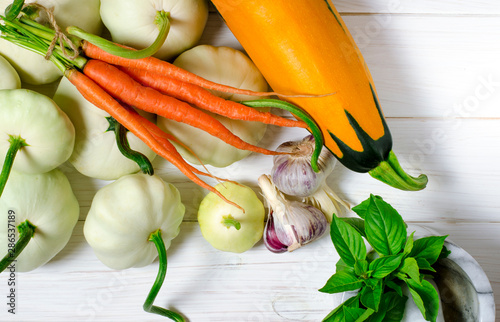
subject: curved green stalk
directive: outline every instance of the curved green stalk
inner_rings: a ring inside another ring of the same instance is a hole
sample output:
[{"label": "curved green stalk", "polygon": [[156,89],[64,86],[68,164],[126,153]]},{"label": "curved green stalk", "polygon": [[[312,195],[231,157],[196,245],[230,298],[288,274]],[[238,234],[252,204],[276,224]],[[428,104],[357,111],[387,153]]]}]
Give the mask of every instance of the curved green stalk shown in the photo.
[{"label": "curved green stalk", "polygon": [[150,175],[154,175],[154,169],[150,161],[146,156],[139,152],[131,149],[128,141],[127,136],[128,129],[127,129],[112,117],[107,117],[109,124],[107,131],[114,131],[115,135],[117,146],[122,155],[135,162],[141,169],[142,173]]},{"label": "curved green stalk", "polygon": [[3,258],[0,262],[0,272],[2,272],[20,255],[23,250],[27,245],[35,233],[36,227],[27,220],[18,225],[17,228],[19,233],[19,237],[13,248],[10,248],[7,254]]},{"label": "curved green stalk", "polygon": [[318,159],[324,144],[324,140],[323,135],[319,127],[315,121],[307,112],[300,108],[290,103],[283,101],[275,99],[257,99],[259,100],[244,101],[240,103],[250,107],[269,107],[283,109],[288,111],[307,124],[311,133],[315,139],[315,148],[311,157],[311,165],[312,169],[316,172],[320,171],[318,164]]},{"label": "curved green stalk", "polygon": [[379,166],[369,171],[369,174],[373,177],[393,187],[403,190],[412,191],[416,191],[424,189],[426,187],[428,180],[427,176],[423,174],[416,178],[409,175],[403,170],[398,161],[396,156],[392,150],[391,150],[387,159],[379,164]]},{"label": "curved green stalk", "polygon": [[23,147],[28,145],[22,137],[18,136],[9,135],[9,140],[10,146],[7,152],[0,175],[0,197],[2,194],[4,189],[12,168],[15,157],[18,151]]},{"label": "curved green stalk", "polygon": [[5,12],[6,19],[11,20],[15,19],[18,16],[22,9],[24,5],[25,0],[15,0],[13,3],[6,7]]},{"label": "curved green stalk", "polygon": [[149,240],[154,243],[157,249],[159,257],[159,269],[157,277],[143,306],[143,309],[147,312],[161,315],[169,318],[174,321],[180,322],[184,322],[184,318],[179,314],[175,312],[153,305],[153,303],[162,285],[166,275],[167,265],[167,256],[166,249],[165,245],[161,236],[161,230],[158,229],[150,235]]},{"label": "curved green stalk", "polygon": [[101,37],[88,33],[81,29],[75,26],[71,26],[66,29],[68,34],[79,37],[113,55],[125,58],[136,59],[146,58],[155,54],[159,50],[166,40],[170,27],[170,13],[163,11],[158,11],[156,17],[155,22],[159,28],[159,33],[156,39],[149,47],[139,50],[131,49],[120,46]]}]

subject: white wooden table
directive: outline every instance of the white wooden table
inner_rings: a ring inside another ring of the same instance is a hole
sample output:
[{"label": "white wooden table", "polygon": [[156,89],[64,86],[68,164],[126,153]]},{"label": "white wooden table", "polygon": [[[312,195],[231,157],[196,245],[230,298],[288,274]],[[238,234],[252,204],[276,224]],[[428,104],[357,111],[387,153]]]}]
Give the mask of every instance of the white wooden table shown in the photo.
[{"label": "white wooden table", "polygon": [[[358,44],[372,73],[394,141],[394,149],[405,169],[414,176],[425,172],[429,177],[428,188],[419,192],[403,192],[389,187],[364,174],[353,173],[339,164],[329,178],[329,184],[343,198],[354,205],[367,198],[370,193],[381,195],[397,209],[408,222],[424,224],[444,234],[467,250],[482,266],[489,278],[496,294],[500,294],[500,9],[499,0],[447,1],[423,0],[333,0]],[[244,254],[225,253],[213,249],[202,237],[196,219],[197,206],[206,192],[188,180],[169,164],[156,160],[157,173],[180,189],[187,211],[180,234],[169,249],[169,266],[166,280],[155,304],[180,311],[191,321],[319,321],[338,304],[339,298],[318,292],[335,269],[334,264],[338,258],[328,236],[293,253],[273,254],[261,243]],[[157,273],[157,261],[146,268],[112,271],[99,262],[83,237],[82,226],[93,196],[106,182],[86,178],[67,164],[60,167],[68,176],[81,205],[81,217],[67,246],[51,262],[31,273],[18,274],[17,315],[7,314],[7,275],[0,274],[0,321],[165,321],[164,318],[142,312],[142,304]],[[240,181],[258,190],[256,180],[260,174],[270,173],[272,158],[252,155],[225,169],[211,169],[214,174]],[[212,13],[202,43],[241,48],[217,14]],[[261,145],[274,148],[282,142],[304,137],[305,131],[270,127]],[[497,297],[497,316],[500,306],[500,297]]]}]

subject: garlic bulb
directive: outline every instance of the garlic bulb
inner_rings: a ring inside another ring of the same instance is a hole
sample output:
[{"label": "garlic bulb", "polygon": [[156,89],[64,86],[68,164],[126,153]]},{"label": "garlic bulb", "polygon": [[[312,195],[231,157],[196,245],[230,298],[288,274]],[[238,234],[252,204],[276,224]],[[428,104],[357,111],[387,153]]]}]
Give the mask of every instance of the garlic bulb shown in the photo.
[{"label": "garlic bulb", "polygon": [[289,201],[285,197],[277,188],[273,183],[271,177],[267,175],[261,175],[257,181],[261,189],[265,199],[269,206],[269,214],[264,231],[264,242],[266,246],[270,251],[278,253],[288,251],[292,251],[304,245],[317,239],[322,236],[328,227],[328,223],[323,213],[318,209],[310,205],[295,200]]},{"label": "garlic bulb", "polygon": [[327,185],[326,180],[333,170],[336,160],[333,154],[326,148],[322,149],[318,162],[320,173],[315,173],[311,166],[311,156],[314,150],[314,137],[311,134],[300,141],[291,141],[281,144],[276,151],[285,152],[289,152],[288,154],[278,155],[274,157],[274,164],[271,171],[272,181],[281,192],[291,196],[302,198],[302,201],[321,210],[324,214],[329,222],[331,222],[333,214],[341,215],[344,209],[350,209],[349,204],[344,201]]},{"label": "garlic bulb", "polygon": [[281,144],[277,149],[278,152],[288,152],[288,154],[278,155],[274,156],[274,164],[271,173],[272,180],[279,190],[286,194],[299,197],[306,197],[311,195],[319,189],[324,183],[328,175],[332,172],[336,162],[334,155],[328,149],[324,148],[321,152],[318,161],[320,172],[316,173],[311,166],[311,156],[314,150],[314,137],[310,135],[299,141],[291,141]]}]

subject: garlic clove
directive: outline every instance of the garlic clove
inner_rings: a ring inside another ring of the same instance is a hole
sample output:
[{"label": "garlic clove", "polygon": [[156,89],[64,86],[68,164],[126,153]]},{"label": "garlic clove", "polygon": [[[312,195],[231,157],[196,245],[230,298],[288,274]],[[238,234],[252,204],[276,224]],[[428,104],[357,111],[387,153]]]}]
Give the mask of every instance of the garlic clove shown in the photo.
[{"label": "garlic clove", "polygon": [[326,217],[329,223],[333,218],[333,214],[336,214],[338,216],[342,216],[345,210],[349,210],[350,206],[347,202],[343,200],[325,183],[324,185],[313,194],[309,196],[302,199],[303,202],[313,206],[321,210]]},{"label": "garlic clove", "polygon": [[264,243],[269,251],[276,253],[282,253],[287,251],[287,245],[283,244],[278,237],[274,227],[274,219],[272,215],[272,212],[270,212],[269,217],[266,223],[263,237]]}]

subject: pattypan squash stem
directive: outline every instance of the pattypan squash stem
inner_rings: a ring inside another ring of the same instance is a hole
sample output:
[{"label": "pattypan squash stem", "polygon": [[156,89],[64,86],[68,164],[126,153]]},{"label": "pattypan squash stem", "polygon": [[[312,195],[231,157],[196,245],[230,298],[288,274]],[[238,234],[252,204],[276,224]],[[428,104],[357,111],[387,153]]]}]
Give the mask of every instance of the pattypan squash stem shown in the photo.
[{"label": "pattypan squash stem", "polygon": [[240,103],[250,107],[267,107],[283,109],[288,111],[307,124],[311,133],[314,137],[315,141],[315,148],[312,154],[311,159],[311,165],[312,169],[316,172],[320,172],[318,161],[322,148],[324,144],[324,140],[322,132],[317,124],[313,118],[305,111],[299,107],[287,102],[275,99],[257,99],[259,100],[242,101]]},{"label": "pattypan squash stem", "polygon": [[19,225],[17,227],[19,233],[19,237],[17,241],[14,246],[15,247],[10,248],[8,252],[0,262],[0,272],[2,272],[18,257],[34,235],[36,228],[34,225],[27,220],[26,220]]},{"label": "pattypan squash stem", "polygon": [[8,20],[12,20],[16,18],[18,16],[22,9],[24,5],[25,0],[15,0],[13,3],[8,6],[7,7],[5,10],[5,15]]},{"label": "pattypan squash stem", "polygon": [[226,216],[223,216],[223,218],[221,222],[223,225],[229,229],[229,228],[233,227],[237,230],[241,229],[241,223],[232,216],[230,215]]},{"label": "pattypan squash stem", "polygon": [[174,321],[181,322],[185,321],[183,317],[179,314],[175,312],[153,305],[153,303],[162,285],[166,275],[167,265],[167,257],[166,248],[161,234],[161,230],[158,229],[150,235],[149,240],[154,243],[157,249],[159,257],[159,269],[157,277],[143,306],[144,310],[147,312],[161,315],[169,318]]},{"label": "pattypan squash stem", "polygon": [[166,39],[170,29],[170,12],[158,11],[154,22],[158,25],[159,33],[156,39],[149,47],[139,50],[132,49],[117,45],[114,43],[96,35],[90,34],[75,26],[70,26],[65,30],[71,35],[76,36],[91,43],[113,55],[125,58],[134,59],[139,59],[148,57],[154,55],[163,45]]},{"label": "pattypan squash stem", "polygon": [[154,175],[154,169],[150,161],[146,156],[139,152],[131,149],[128,141],[127,136],[128,129],[122,125],[112,117],[107,117],[109,124],[107,131],[114,131],[116,140],[117,146],[122,155],[138,164],[143,174]]},{"label": "pattypan squash stem", "polygon": [[23,147],[28,145],[22,137],[18,136],[9,135],[9,140],[10,146],[7,152],[2,169],[2,171],[0,174],[0,197],[2,194],[4,189],[11,171],[15,157],[18,151]]}]

